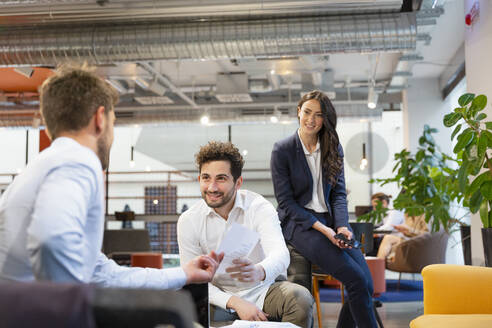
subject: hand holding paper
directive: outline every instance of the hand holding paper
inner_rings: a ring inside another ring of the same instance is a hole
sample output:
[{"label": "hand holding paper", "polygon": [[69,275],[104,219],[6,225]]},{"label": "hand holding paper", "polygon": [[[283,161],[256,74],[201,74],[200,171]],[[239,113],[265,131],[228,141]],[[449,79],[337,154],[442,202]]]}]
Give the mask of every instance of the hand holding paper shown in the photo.
[{"label": "hand holding paper", "polygon": [[233,260],[233,266],[226,268],[226,272],[231,273],[231,277],[237,279],[242,282],[254,282],[261,281],[265,279],[265,273],[264,269],[261,265],[257,264],[255,265],[252,261],[247,258],[242,258]]},{"label": "hand holding paper", "polygon": [[223,238],[216,252],[225,254],[224,258],[219,266],[217,270],[217,275],[223,274],[227,274],[226,268],[238,266],[233,261],[237,259],[246,259],[259,241],[259,234],[239,224],[233,223]]}]

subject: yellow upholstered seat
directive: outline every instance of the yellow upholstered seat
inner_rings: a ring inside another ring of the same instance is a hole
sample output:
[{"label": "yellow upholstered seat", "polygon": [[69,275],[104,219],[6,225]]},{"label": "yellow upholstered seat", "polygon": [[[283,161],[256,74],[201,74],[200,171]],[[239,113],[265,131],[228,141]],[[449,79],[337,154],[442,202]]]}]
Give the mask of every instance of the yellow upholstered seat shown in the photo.
[{"label": "yellow upholstered seat", "polygon": [[424,282],[424,315],[417,318],[410,323],[410,328],[433,327],[492,327],[492,268],[457,265],[436,264],[427,266],[422,270],[422,274]]},{"label": "yellow upholstered seat", "polygon": [[460,314],[452,315],[441,315],[436,314],[432,315],[430,314],[428,315],[423,315],[413,320],[410,325],[411,328],[419,328],[423,327],[436,328],[451,328],[449,327],[458,328],[490,328],[492,325],[492,314],[470,314],[464,315]]}]

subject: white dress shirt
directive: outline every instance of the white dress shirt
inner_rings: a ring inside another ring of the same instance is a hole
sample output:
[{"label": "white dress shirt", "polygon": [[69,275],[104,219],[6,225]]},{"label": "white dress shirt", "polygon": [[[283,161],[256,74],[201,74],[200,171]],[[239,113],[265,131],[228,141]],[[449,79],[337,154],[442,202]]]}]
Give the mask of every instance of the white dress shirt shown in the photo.
[{"label": "white dress shirt", "polygon": [[41,153],[10,185],[0,200],[0,281],[14,280],[19,281],[45,280],[58,282],[95,283],[103,286],[161,288],[166,289],[183,287],[187,277],[181,268],[164,270],[121,267],[101,253],[104,224],[104,192],[101,162],[93,151],[70,138],[60,137],[55,140],[50,147]]},{"label": "white dress shirt", "polygon": [[259,233],[260,241],[256,248],[249,257],[255,264],[259,263],[265,270],[265,279],[251,286],[234,287],[227,284],[222,285],[220,279],[214,279],[213,283],[209,285],[209,295],[210,303],[225,309],[229,298],[234,295],[256,304],[258,308],[263,309],[263,304],[267,291],[280,275],[285,280],[286,270],[290,261],[289,253],[284,240],[276,210],[271,203],[264,199],[261,195],[245,190],[237,190],[234,205],[226,220],[209,207],[203,199],[181,215],[178,221],[177,232],[181,263],[185,264],[197,256],[206,254],[217,249],[225,233],[232,223],[237,223]]},{"label": "white dress shirt", "polygon": [[399,225],[403,224],[405,220],[404,217],[404,213],[400,211],[393,209],[389,209],[389,210],[383,220],[383,225],[382,225],[377,228],[373,230],[377,231],[379,230],[383,231],[394,230],[394,225]]},{"label": "white dress shirt", "polygon": [[310,202],[303,207],[313,210],[313,211],[319,213],[324,213],[329,212],[324,199],[323,182],[321,164],[321,157],[320,144],[318,139],[315,149],[311,154],[305,146],[301,138],[299,130],[298,129],[299,138],[312,176],[313,182],[313,189],[312,198]]}]

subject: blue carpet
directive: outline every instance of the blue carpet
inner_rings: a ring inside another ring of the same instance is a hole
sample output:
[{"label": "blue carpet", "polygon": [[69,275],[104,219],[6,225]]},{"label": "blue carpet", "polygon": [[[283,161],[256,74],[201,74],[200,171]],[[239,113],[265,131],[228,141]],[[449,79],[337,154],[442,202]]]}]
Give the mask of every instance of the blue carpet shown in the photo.
[{"label": "blue carpet", "polygon": [[[423,281],[401,280],[399,291],[396,290],[398,280],[386,280],[386,292],[381,294],[377,299],[384,303],[385,302],[398,302],[423,301]],[[320,298],[321,302],[341,302],[340,290],[335,288],[320,287]],[[345,294],[347,296],[346,291]]]}]

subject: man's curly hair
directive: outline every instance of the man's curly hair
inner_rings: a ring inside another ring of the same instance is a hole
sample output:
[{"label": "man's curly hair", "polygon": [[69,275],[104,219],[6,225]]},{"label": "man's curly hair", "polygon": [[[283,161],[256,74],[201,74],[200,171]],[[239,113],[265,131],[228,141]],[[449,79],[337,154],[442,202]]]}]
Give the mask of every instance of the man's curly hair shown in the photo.
[{"label": "man's curly hair", "polygon": [[207,145],[201,147],[199,151],[195,156],[196,162],[200,173],[203,164],[214,161],[229,161],[231,168],[231,173],[235,181],[241,176],[244,163],[243,157],[241,155],[238,148],[234,146],[231,142],[210,141]]}]

